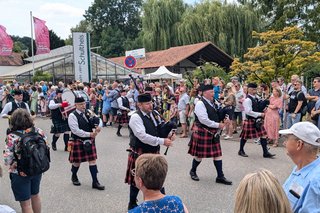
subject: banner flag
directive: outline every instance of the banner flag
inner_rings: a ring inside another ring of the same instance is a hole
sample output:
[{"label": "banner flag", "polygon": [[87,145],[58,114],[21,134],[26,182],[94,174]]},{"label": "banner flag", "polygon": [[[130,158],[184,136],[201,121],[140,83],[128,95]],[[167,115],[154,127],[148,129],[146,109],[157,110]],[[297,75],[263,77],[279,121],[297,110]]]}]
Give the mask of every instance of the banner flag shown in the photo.
[{"label": "banner flag", "polygon": [[74,66],[75,80],[79,80],[81,82],[89,82],[92,78],[91,65],[91,61],[90,54],[91,56],[90,47],[90,37],[89,33],[75,32],[72,33],[73,39],[73,56]]},{"label": "banner flag", "polygon": [[6,28],[4,26],[0,25],[0,56],[8,56],[12,54],[13,44],[13,42],[11,38],[6,32]]},{"label": "banner flag", "polygon": [[33,17],[34,23],[35,35],[36,51],[36,55],[40,54],[49,53],[50,51],[50,46],[49,31],[46,25],[45,26],[45,21],[42,20],[35,17]]}]

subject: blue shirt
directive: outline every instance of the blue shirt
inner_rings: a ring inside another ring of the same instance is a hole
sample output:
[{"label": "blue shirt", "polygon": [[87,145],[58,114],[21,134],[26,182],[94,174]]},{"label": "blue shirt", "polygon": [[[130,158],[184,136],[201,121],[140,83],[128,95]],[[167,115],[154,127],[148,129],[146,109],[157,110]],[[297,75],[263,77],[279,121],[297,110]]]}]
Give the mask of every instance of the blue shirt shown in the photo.
[{"label": "blue shirt", "polygon": [[[283,186],[285,192],[288,198],[294,213],[311,213],[320,212],[320,158],[318,158],[298,171],[296,171],[297,167],[295,167]],[[290,191],[291,190],[295,191],[300,197],[300,198],[295,197]]]},{"label": "blue shirt", "polygon": [[213,87],[214,93],[214,99],[217,100],[219,99],[220,90],[220,86],[215,86]]},{"label": "blue shirt", "polygon": [[183,204],[180,198],[176,196],[171,196],[167,195],[161,199],[152,201],[146,201],[141,204],[133,209],[128,211],[130,212],[128,213],[148,213],[152,212],[156,213],[184,213],[184,209]]}]

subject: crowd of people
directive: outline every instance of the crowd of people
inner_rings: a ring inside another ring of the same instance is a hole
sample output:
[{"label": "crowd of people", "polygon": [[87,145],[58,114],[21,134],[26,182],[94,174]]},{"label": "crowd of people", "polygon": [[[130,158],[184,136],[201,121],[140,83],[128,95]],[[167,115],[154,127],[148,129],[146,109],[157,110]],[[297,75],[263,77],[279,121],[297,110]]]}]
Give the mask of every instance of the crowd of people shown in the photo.
[{"label": "crowd of people", "polygon": [[[179,197],[165,195],[164,182],[168,168],[165,159],[159,155],[161,146],[171,147],[176,137],[176,128],[180,126],[180,138],[190,138],[188,153],[193,156],[190,173],[191,180],[200,181],[196,171],[203,158],[212,158],[217,172],[216,183],[232,186],[232,181],[225,177],[222,165],[222,150],[220,144],[220,139],[231,140],[239,133],[240,143],[239,156],[248,157],[244,150],[247,139],[254,139],[261,144],[264,158],[274,158],[275,155],[269,152],[268,144],[279,146],[279,134],[288,135],[285,142],[286,149],[296,166],[282,189],[274,176],[268,171],[262,170],[245,177],[238,187],[235,212],[270,212],[265,209],[271,203],[278,209],[271,212],[311,212],[319,207],[312,199],[319,195],[319,190],[315,189],[319,183],[319,164],[317,156],[320,143],[320,77],[314,78],[312,87],[307,91],[298,75],[292,75],[290,84],[286,85],[282,76],[269,84],[241,83],[238,77],[232,77],[228,83],[216,76],[201,83],[196,79],[191,82],[183,79],[174,84],[167,81],[147,82],[137,79],[121,82],[116,80],[111,83],[101,79],[97,82],[84,83],[76,81],[67,84],[60,82],[56,85],[43,81],[32,84],[20,84],[15,81],[11,84],[0,87],[1,117],[10,118],[4,154],[5,164],[8,165],[13,192],[17,201],[20,201],[22,212],[40,212],[39,188],[42,174],[29,176],[17,169],[19,160],[15,152],[22,135],[33,131],[50,144],[53,151],[57,150],[56,142],[63,133],[64,151],[69,151],[69,160],[71,164],[71,181],[76,187],[81,185],[77,175],[81,163],[88,162],[92,181],[92,188],[100,190],[106,189],[98,180],[97,175],[98,171],[96,163],[97,156],[95,138],[103,127],[115,126],[117,130],[116,135],[122,137],[121,128],[127,124],[130,136],[130,144],[125,182],[130,185],[128,208],[129,212],[146,212],[151,208],[166,208],[166,212],[189,212]],[[34,127],[33,118],[38,117],[52,117],[52,141],[48,142],[42,130]],[[255,190],[264,190],[266,196],[273,196],[269,204],[255,194]],[[76,96],[73,104],[62,96],[67,91]],[[146,200],[138,206],[137,198],[140,189]],[[255,180],[265,184],[255,185]],[[256,187],[250,189],[253,194],[249,193],[248,187]],[[67,110],[71,105],[73,110]],[[300,122],[305,119],[309,122]],[[313,174],[305,177],[307,173]],[[169,128],[167,132],[162,132]]]}]

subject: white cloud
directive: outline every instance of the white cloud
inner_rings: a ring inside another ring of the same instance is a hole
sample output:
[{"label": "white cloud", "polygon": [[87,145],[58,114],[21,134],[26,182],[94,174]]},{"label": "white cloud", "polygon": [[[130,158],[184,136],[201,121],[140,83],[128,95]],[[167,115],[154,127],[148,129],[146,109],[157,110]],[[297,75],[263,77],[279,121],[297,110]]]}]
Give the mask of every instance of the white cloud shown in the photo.
[{"label": "white cloud", "polygon": [[81,8],[74,7],[64,3],[45,3],[45,4],[40,6],[39,11],[40,9],[41,13],[47,14],[49,16],[61,16],[78,17],[82,17],[84,13],[85,10]]}]

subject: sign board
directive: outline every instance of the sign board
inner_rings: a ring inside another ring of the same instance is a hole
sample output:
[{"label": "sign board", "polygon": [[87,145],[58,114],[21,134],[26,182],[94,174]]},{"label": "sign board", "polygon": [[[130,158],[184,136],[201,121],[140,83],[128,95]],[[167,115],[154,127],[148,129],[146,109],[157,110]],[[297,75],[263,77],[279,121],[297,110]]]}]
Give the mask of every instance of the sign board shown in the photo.
[{"label": "sign board", "polygon": [[125,66],[130,69],[134,68],[135,67],[137,62],[136,61],[135,57],[131,56],[127,56],[124,61]]},{"label": "sign board", "polygon": [[145,48],[140,48],[142,49],[138,49],[127,51],[125,53],[127,58],[127,56],[132,56],[136,58],[137,59],[141,58],[145,58]]},{"label": "sign board", "polygon": [[91,78],[92,78],[91,73],[90,50],[90,37],[88,33],[74,32],[73,34],[72,32],[73,40],[73,56],[74,66],[75,80],[79,80],[81,82],[90,82]]}]

